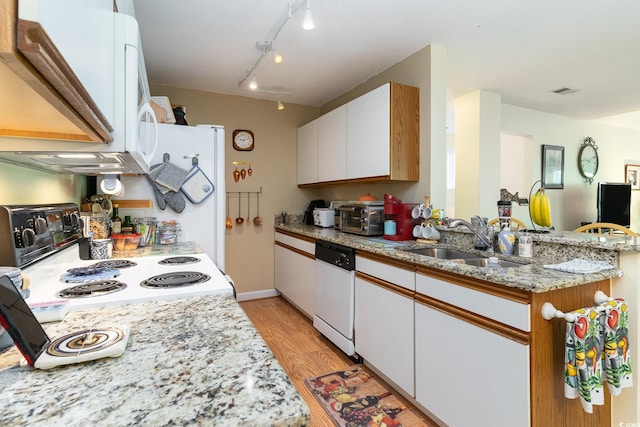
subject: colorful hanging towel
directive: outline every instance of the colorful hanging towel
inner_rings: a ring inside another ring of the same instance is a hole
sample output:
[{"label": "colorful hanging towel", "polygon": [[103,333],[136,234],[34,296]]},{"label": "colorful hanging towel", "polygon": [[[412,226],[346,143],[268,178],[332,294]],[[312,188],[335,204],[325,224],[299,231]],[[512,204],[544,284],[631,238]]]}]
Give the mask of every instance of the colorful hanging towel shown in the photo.
[{"label": "colorful hanging towel", "polygon": [[583,408],[587,413],[593,413],[593,405],[603,405],[604,401],[602,368],[601,355],[603,347],[602,332],[603,328],[602,321],[604,317],[599,313],[597,307],[577,309],[571,313],[575,316],[574,322],[567,322],[565,361],[565,397],[572,399],[580,397]]},{"label": "colorful hanging towel", "polygon": [[620,394],[623,388],[631,387],[633,386],[629,347],[628,332],[628,307],[626,302],[622,299],[609,300],[597,308],[604,311],[604,351],[602,355],[604,366],[604,376],[607,382],[609,390],[612,396],[616,396]]}]

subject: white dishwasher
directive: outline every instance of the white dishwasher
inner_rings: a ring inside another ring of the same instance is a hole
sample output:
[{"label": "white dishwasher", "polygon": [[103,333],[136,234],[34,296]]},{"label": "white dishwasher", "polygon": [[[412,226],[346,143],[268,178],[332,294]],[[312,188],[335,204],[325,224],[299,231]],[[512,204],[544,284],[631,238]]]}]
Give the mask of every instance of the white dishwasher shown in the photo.
[{"label": "white dishwasher", "polygon": [[322,240],[317,240],[315,250],[316,263],[315,274],[315,312],[313,320],[314,327],[318,330],[341,350],[349,356],[355,355],[353,335],[354,337],[354,313],[355,249]]}]

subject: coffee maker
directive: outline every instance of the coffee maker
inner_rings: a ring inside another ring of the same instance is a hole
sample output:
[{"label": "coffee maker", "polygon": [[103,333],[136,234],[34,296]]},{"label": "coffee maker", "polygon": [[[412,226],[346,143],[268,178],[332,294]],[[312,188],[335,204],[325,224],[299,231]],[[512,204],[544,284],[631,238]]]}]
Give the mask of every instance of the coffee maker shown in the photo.
[{"label": "coffee maker", "polygon": [[[417,220],[412,219],[411,212],[416,205],[416,203],[409,204],[405,203],[395,196],[388,194],[384,194],[384,201],[385,232],[383,236],[384,239],[397,241],[406,240],[413,240],[412,232]],[[392,232],[395,227],[395,233]]]},{"label": "coffee maker", "polygon": [[312,200],[309,204],[303,218],[303,222],[308,225],[314,225],[314,218],[313,213],[314,209],[319,208],[327,208],[326,202],[321,199],[316,200]]}]

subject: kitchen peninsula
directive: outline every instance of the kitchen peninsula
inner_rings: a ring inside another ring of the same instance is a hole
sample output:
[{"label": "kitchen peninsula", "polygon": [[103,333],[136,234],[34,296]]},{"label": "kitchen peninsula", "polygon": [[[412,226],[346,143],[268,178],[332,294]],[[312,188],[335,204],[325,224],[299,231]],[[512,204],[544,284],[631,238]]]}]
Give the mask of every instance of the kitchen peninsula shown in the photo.
[{"label": "kitchen peninsula", "polygon": [[125,353],[118,358],[101,360],[43,371],[21,366],[22,357],[15,347],[0,356],[0,418],[4,426],[46,426],[55,425],[82,426],[92,423],[103,426],[211,425],[222,426],[307,426],[310,419],[309,409],[269,349],[232,296],[221,295],[134,304],[69,313],[62,322],[45,324],[45,329],[50,337],[91,326],[128,323],[132,330]]},{"label": "kitchen peninsula", "polygon": [[[381,237],[365,237],[330,229],[290,223],[275,225],[276,278],[293,276],[286,269],[289,264],[294,271],[308,265],[305,275],[312,275],[313,242],[323,240],[355,248],[355,350],[369,366],[435,420],[451,425],[528,425],[532,426],[571,425],[608,427],[621,416],[634,419],[636,390],[628,389],[616,398],[605,397],[605,405],[596,407],[593,414],[586,414],[578,401],[565,399],[563,390],[564,354],[566,322],[561,319],[544,320],[541,308],[547,301],[563,312],[594,305],[596,291],[622,298],[635,305],[635,293],[627,291],[637,280],[633,266],[640,252],[637,239],[629,237],[605,237],[592,234],[554,231],[546,234],[531,234],[534,242],[534,258],[522,258],[473,250],[475,235],[462,227],[454,229],[438,226],[442,238],[435,244],[414,241],[389,241]],[[479,267],[463,262],[417,254],[416,250],[430,246],[471,252],[480,257],[495,255],[502,260],[517,263],[504,268]],[[615,268],[587,274],[562,272],[545,268],[544,264],[556,264],[577,258],[602,261]],[[388,348],[405,349],[389,354]],[[290,287],[281,291],[287,299]],[[292,289],[291,297],[299,297]],[[447,346],[437,345],[446,340]]]},{"label": "kitchen peninsula", "polygon": [[[617,266],[619,253],[629,253],[640,252],[640,240],[629,237],[605,237],[587,233],[557,232],[548,234],[532,235],[534,240],[534,258],[503,255],[471,250],[482,256],[495,255],[503,259],[525,264],[517,269],[486,269],[415,254],[408,250],[424,247],[433,247],[434,244],[419,243],[415,240],[401,241],[386,240],[381,237],[365,237],[341,232],[337,230],[299,224],[276,224],[276,231],[290,233],[294,236],[325,240],[382,256],[391,259],[448,272],[454,273],[536,293],[545,292],[620,276],[620,270],[615,269],[589,274],[574,274],[546,269],[541,265],[558,263],[576,258],[583,258],[604,261]],[[454,231],[442,226],[437,226],[442,236],[437,245],[466,250],[473,248],[474,235],[466,230]]]}]

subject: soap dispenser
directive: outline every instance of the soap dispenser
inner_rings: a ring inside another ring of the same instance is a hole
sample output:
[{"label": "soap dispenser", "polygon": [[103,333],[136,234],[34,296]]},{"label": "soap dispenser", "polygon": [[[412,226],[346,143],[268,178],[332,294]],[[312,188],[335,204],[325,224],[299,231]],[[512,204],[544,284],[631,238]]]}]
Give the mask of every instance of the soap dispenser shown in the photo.
[{"label": "soap dispenser", "polygon": [[501,230],[498,235],[498,244],[499,252],[503,254],[511,255],[513,252],[516,237],[514,232],[510,230],[508,224],[504,224]]}]

